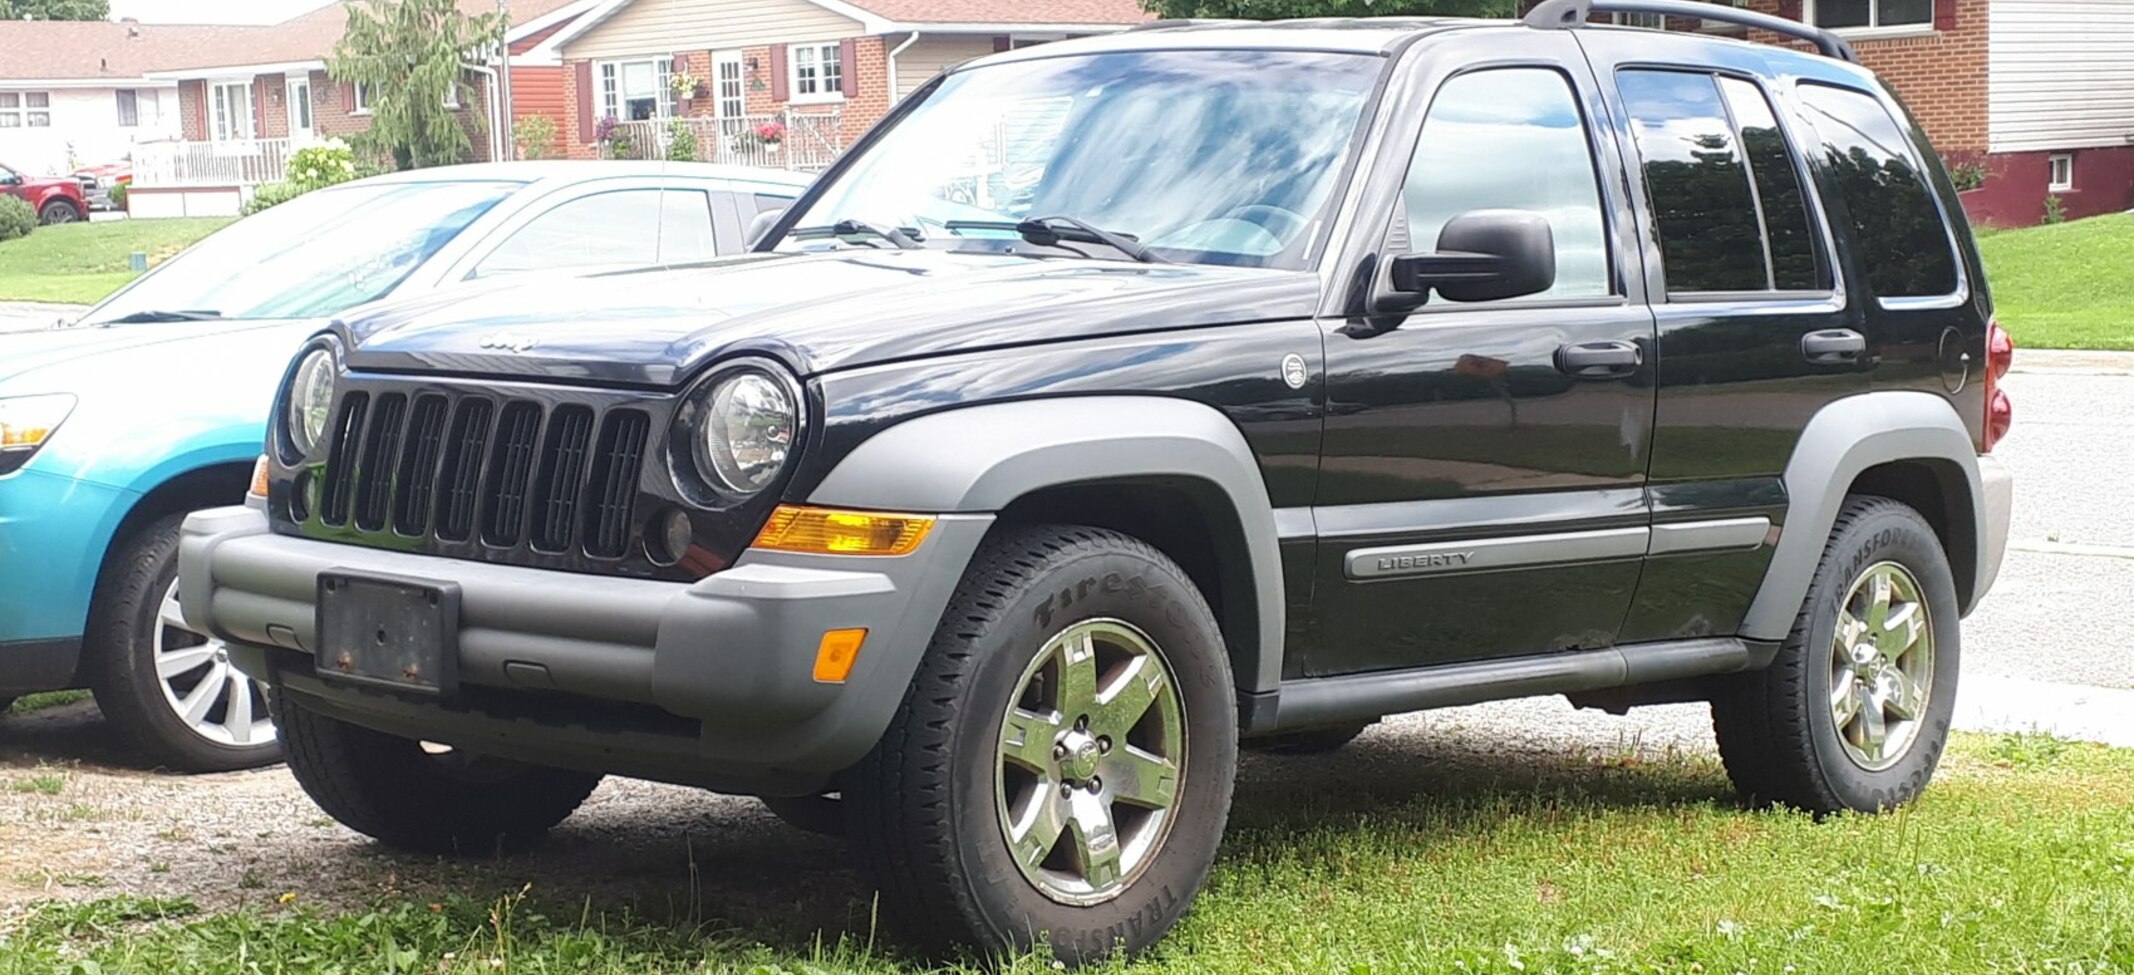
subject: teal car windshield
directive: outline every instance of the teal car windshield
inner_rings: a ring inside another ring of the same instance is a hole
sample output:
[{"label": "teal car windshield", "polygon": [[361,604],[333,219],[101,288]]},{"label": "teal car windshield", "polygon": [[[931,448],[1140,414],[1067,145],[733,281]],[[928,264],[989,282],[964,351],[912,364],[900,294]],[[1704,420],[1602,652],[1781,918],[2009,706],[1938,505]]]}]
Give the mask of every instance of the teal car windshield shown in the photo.
[{"label": "teal car windshield", "polygon": [[248,217],[198,243],[79,319],[81,325],[182,318],[287,319],[329,315],[385,296],[475,220],[524,185],[515,181],[375,183],[316,191]]},{"label": "teal car windshield", "polygon": [[[1066,220],[1126,237],[1157,258],[1176,262],[1295,268],[1309,264],[1362,116],[1384,62],[1375,55],[1255,50],[1172,50],[1060,56],[984,66],[957,72],[870,147],[794,221],[779,250],[812,250],[846,246],[1026,249],[1024,220],[1062,226]],[[1111,257],[1111,252],[1069,227],[1061,247]]]}]

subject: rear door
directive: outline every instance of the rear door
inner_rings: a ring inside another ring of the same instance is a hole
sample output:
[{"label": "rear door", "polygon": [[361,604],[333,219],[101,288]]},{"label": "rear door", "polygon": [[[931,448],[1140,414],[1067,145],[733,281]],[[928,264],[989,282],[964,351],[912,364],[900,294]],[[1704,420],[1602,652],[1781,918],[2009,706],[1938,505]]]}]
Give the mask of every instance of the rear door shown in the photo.
[{"label": "rear door", "polygon": [[1319,543],[1311,639],[1300,669],[1304,677],[1363,672],[1612,645],[1637,582],[1647,531],[1644,487],[1654,405],[1647,356],[1653,320],[1642,302],[1615,147],[1595,121],[1605,117],[1592,77],[1570,31],[1489,31],[1426,39],[1409,57],[1420,65],[1409,85],[1417,116],[1395,130],[1372,184],[1402,183],[1358,244],[1375,256],[1432,251],[1445,222],[1472,209],[1513,208],[1546,216],[1556,244],[1557,281],[1545,294],[1462,304],[1437,298],[1402,316],[1362,314],[1326,322],[1325,348],[1329,402],[1314,523]]}]

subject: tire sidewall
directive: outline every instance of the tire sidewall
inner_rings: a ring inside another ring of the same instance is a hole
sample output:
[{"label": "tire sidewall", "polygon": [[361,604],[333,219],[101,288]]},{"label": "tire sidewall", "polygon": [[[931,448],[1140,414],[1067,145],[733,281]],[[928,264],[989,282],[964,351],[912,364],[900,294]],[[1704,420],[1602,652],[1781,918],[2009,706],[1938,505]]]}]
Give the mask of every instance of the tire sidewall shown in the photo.
[{"label": "tire sidewall", "polygon": [[[48,203],[40,215],[40,223],[48,226],[69,223],[81,222],[84,218],[84,210],[76,206],[69,201],[62,200]],[[53,218],[61,212],[72,214],[68,220],[62,221]]]},{"label": "tire sidewall", "polygon": [[[1946,744],[1955,709],[1960,657],[1960,624],[1953,574],[1939,541],[1925,521],[1906,508],[1883,506],[1846,525],[1830,548],[1835,557],[1821,567],[1810,593],[1811,613],[1800,639],[1804,707],[1812,750],[1828,791],[1845,807],[1862,810],[1895,808],[1920,795],[1933,775]],[[1934,653],[1932,677],[1924,720],[1902,759],[1884,770],[1868,770],[1857,764],[1845,750],[1828,704],[1831,694],[1831,655],[1838,615],[1855,580],[1866,568],[1887,560],[1902,565],[1918,582],[1929,611]]]},{"label": "tire sidewall", "polygon": [[[951,732],[954,798],[949,811],[966,882],[973,891],[981,922],[1004,942],[1025,942],[1033,930],[1048,932],[1054,956],[1072,963],[1105,955],[1122,943],[1134,948],[1150,943],[1182,915],[1203,883],[1218,848],[1227,816],[1236,760],[1235,695],[1224,650],[1212,618],[1191,582],[1160,564],[1116,551],[1073,558],[1038,577],[1001,614],[1001,625],[983,636],[979,662],[963,689],[958,713],[967,717]],[[1157,645],[1181,693],[1187,758],[1167,837],[1146,868],[1122,895],[1094,906],[1068,906],[1049,899],[1027,880],[1010,854],[996,811],[997,744],[1007,708],[1029,663],[1052,636],[1077,623],[1106,617],[1123,620],[1142,630]]]}]

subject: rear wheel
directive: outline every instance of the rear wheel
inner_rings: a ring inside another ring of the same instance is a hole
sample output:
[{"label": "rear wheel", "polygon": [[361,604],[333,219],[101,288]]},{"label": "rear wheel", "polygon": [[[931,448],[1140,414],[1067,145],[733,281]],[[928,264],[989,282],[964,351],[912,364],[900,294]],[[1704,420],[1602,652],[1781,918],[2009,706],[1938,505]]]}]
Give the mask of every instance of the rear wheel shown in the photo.
[{"label": "rear wheel", "polygon": [[40,214],[40,221],[46,225],[55,225],[73,223],[83,219],[83,214],[80,208],[66,200],[55,200],[45,205]]},{"label": "rear wheel", "polygon": [[1782,803],[1817,813],[1888,810],[1912,801],[1926,788],[1945,745],[1954,710],[1960,638],[1953,574],[1936,534],[1916,511],[1894,500],[1856,496],[1842,510],[1792,632],[1769,669],[1727,679],[1712,702],[1714,724],[1724,764],[1737,787],[1751,801]]},{"label": "rear wheel", "polygon": [[157,520],[115,547],[96,592],[86,641],[92,687],[103,715],[140,754],[173,770],[200,772],[248,768],[278,762],[282,753],[265,703],[263,687],[231,666],[223,642],[187,630],[179,613],[176,557],[181,514]]},{"label": "rear wheel", "polygon": [[290,769],[304,790],[327,814],[350,828],[394,847],[428,853],[478,856],[526,847],[570,815],[601,781],[601,775],[525,764],[380,733],[313,712],[285,697],[276,702]]},{"label": "rear wheel", "polygon": [[882,909],[910,938],[935,951],[960,943],[993,955],[1019,952],[1041,942],[1070,966],[1153,945],[1184,914],[1207,876],[1226,821],[1236,762],[1235,694],[1220,632],[1198,589],[1170,559],[1138,540],[1114,532],[1078,527],[1006,528],[974,557],[894,721],[843,789],[862,862],[883,892]]}]

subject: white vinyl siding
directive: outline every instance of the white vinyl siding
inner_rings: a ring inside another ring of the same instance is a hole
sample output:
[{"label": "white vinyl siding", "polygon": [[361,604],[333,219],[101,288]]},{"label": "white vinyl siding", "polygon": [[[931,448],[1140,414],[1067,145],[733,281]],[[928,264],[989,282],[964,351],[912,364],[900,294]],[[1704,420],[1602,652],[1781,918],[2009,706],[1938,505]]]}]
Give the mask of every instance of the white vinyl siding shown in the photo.
[{"label": "white vinyl siding", "polygon": [[[943,70],[973,59],[989,55],[994,52],[994,38],[989,35],[923,35],[897,58],[898,98],[902,98],[924,85]],[[892,50],[903,41],[901,36],[893,35],[887,41]]]},{"label": "white vinyl siding", "polygon": [[656,52],[741,49],[775,44],[834,41],[863,34],[863,25],[805,0],[636,0],[564,47],[565,58],[609,59],[641,56]]},{"label": "white vinyl siding", "polygon": [[1991,152],[2018,152],[2128,145],[2134,133],[2134,2],[2123,0],[1993,0],[1989,38],[1989,136]]}]

